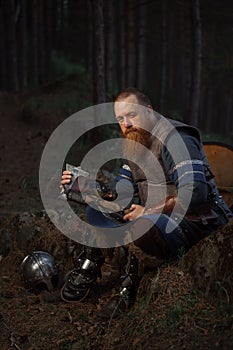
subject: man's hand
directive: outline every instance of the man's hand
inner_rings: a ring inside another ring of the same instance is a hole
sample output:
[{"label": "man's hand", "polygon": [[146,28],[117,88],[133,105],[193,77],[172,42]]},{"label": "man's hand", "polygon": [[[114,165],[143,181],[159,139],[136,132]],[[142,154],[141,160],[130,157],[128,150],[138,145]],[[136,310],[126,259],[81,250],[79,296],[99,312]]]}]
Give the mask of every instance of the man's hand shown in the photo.
[{"label": "man's hand", "polygon": [[64,171],[63,172],[60,188],[61,188],[65,185],[70,183],[72,175],[73,174],[69,171],[66,170]]},{"label": "man's hand", "polygon": [[[82,190],[83,191],[84,191],[86,183],[87,183],[86,178],[82,176],[79,176],[76,180],[72,186],[72,191],[78,192]],[[61,183],[60,187],[61,189],[65,186],[63,185],[67,185],[70,183],[72,176],[72,172],[67,170],[63,171]]]},{"label": "man's hand", "polygon": [[171,196],[169,197],[167,197],[166,201],[160,205],[147,209],[140,205],[134,204],[129,208],[130,212],[125,215],[123,219],[127,221],[127,220],[132,221],[139,217],[143,215],[147,215],[161,213],[168,213],[172,211],[177,202],[177,197]]},{"label": "man's hand", "polygon": [[130,210],[130,212],[126,214],[123,218],[125,221],[132,221],[139,217],[139,216],[143,215],[143,214],[145,210],[145,208],[143,206],[135,204],[132,204],[132,205],[129,210]]}]

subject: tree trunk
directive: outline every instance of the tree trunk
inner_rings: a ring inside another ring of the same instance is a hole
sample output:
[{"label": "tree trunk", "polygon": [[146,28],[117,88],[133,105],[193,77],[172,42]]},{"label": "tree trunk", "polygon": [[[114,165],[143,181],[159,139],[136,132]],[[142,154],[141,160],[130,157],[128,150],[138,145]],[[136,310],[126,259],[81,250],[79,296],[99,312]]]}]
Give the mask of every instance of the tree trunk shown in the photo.
[{"label": "tree trunk", "polygon": [[35,88],[37,88],[39,84],[39,72],[38,53],[38,4],[37,0],[32,0],[32,56],[33,60],[32,67],[33,84]]},{"label": "tree trunk", "polygon": [[167,80],[167,52],[168,48],[167,29],[167,7],[166,0],[162,1],[162,54],[161,71],[160,90],[160,112],[163,113],[164,111],[165,94],[166,90]]},{"label": "tree trunk", "polygon": [[116,86],[116,73],[115,75],[116,69],[115,70],[116,63],[115,56],[116,48],[116,44],[115,17],[115,13],[114,2],[112,1],[107,1],[106,3],[105,14],[106,14],[105,18],[107,18],[106,25],[106,31],[105,29],[106,37],[106,57],[105,55],[106,63],[106,89],[108,93],[112,93],[114,89],[114,86]]},{"label": "tree trunk", "polygon": [[[175,25],[176,27],[175,20],[175,13],[174,9],[170,10],[170,4],[169,9],[169,10],[167,14],[167,30],[168,28],[167,35],[168,39],[167,40],[169,44],[169,54],[167,58],[168,60],[167,82],[167,83],[169,91],[173,91],[174,87],[175,85],[176,87],[176,71],[177,67],[176,66],[175,57],[174,42],[176,41],[175,32]],[[159,76],[160,68],[157,72],[157,76]]]},{"label": "tree trunk", "polygon": [[232,143],[233,141],[233,122],[232,118],[233,112],[233,90],[231,89],[228,94],[226,98],[227,101],[226,106],[226,116],[225,125],[224,131],[225,135],[229,135],[231,138]]},{"label": "tree trunk", "polygon": [[208,91],[207,89],[205,99],[206,103],[206,107],[205,111],[206,117],[204,130],[208,133],[211,131],[211,123],[213,115],[213,91],[212,87],[209,86]]},{"label": "tree trunk", "polygon": [[139,89],[143,90],[145,87],[146,78],[147,72],[146,67],[147,69],[146,60],[146,16],[147,14],[145,1],[143,0],[139,0],[139,10],[138,29],[139,27],[138,39],[137,58],[138,56],[137,67],[137,85]]},{"label": "tree trunk", "polygon": [[46,2],[45,21],[45,69],[45,73],[48,81],[50,79],[50,75],[51,75],[50,71],[51,61],[51,56],[53,47],[52,42],[53,44],[53,37],[55,24],[54,15],[53,17],[54,6],[53,2],[49,1]]},{"label": "tree trunk", "polygon": [[85,3],[85,11],[86,23],[87,41],[85,55],[85,66],[86,72],[90,72],[92,69],[92,61],[93,53],[92,55],[93,49],[93,36],[92,17],[92,9],[91,2],[90,0],[86,0]]},{"label": "tree trunk", "polygon": [[66,50],[67,37],[68,25],[68,0],[63,0],[62,3],[62,33],[63,43],[62,48],[64,53]]},{"label": "tree trunk", "polygon": [[200,107],[201,87],[201,79],[202,57],[202,33],[200,13],[200,0],[192,0],[193,8],[193,16],[194,38],[194,57],[193,78],[192,89],[191,112],[191,122],[194,126],[198,126],[199,118]]},{"label": "tree trunk", "polygon": [[26,5],[25,0],[20,0],[20,9],[21,17],[20,24],[21,44],[21,86],[23,90],[27,89],[28,85],[28,44],[27,23],[27,9]]},{"label": "tree trunk", "polygon": [[122,89],[126,87],[126,32],[125,11],[125,0],[119,0],[118,15],[118,43],[119,49],[117,53],[118,57],[118,63],[119,61],[118,68],[118,81],[119,89]]},{"label": "tree trunk", "polygon": [[9,73],[8,74],[8,90],[13,91],[19,91],[18,68],[17,46],[16,35],[16,20],[15,16],[16,12],[15,4],[14,0],[9,0],[7,1],[3,1],[2,6],[4,6],[4,14],[6,21],[6,34],[7,54],[8,52],[7,59],[8,65],[7,69]]},{"label": "tree trunk", "polygon": [[56,48],[59,52],[63,46],[63,38],[62,34],[63,28],[63,20],[62,16],[63,6],[63,0],[56,0]]},{"label": "tree trunk", "polygon": [[94,45],[93,58],[93,84],[94,88],[93,95],[93,100],[94,104],[104,103],[106,99],[105,84],[104,48],[104,30],[103,7],[103,0],[94,1],[96,0],[91,0],[93,12],[93,41]]},{"label": "tree trunk", "polygon": [[136,81],[136,48],[135,27],[135,13],[133,0],[127,0],[127,25],[128,23],[127,30],[127,69],[126,73],[127,79],[126,77],[127,85],[130,86],[134,86]]},{"label": "tree trunk", "polygon": [[45,74],[46,55],[45,46],[45,30],[44,11],[44,3],[40,1],[38,3],[38,42],[39,44],[38,49],[39,71],[39,83],[42,84],[46,79],[47,78]]},{"label": "tree trunk", "polygon": [[[191,108],[190,103],[191,97],[192,81],[191,66],[192,68],[191,55],[192,51],[190,45],[192,41],[192,34],[190,22],[191,14],[191,9],[190,2],[186,2],[184,0],[179,3],[179,29],[180,47],[178,55],[178,59],[179,69],[180,74],[176,78],[175,87],[179,94],[180,102],[181,106],[180,111],[185,121],[190,122],[190,118]],[[169,55],[170,58],[170,52]]]},{"label": "tree trunk", "polygon": [[6,33],[5,18],[3,11],[3,9],[0,5],[0,74],[0,89],[2,90],[6,90],[7,88],[7,77],[6,58],[6,51],[7,53],[6,46],[6,41],[5,43]]},{"label": "tree trunk", "polygon": [[179,8],[179,24],[178,22],[179,27],[180,49],[179,67],[179,71],[180,81],[179,80],[180,88],[179,92],[180,96],[181,109],[180,111],[183,116],[186,114],[186,104],[187,106],[190,100],[188,99],[187,101],[187,74],[190,74],[190,69],[188,66],[187,56],[188,56],[186,52],[187,50],[187,42],[186,37],[188,36],[186,15],[185,13],[186,7],[183,1],[178,4]]}]

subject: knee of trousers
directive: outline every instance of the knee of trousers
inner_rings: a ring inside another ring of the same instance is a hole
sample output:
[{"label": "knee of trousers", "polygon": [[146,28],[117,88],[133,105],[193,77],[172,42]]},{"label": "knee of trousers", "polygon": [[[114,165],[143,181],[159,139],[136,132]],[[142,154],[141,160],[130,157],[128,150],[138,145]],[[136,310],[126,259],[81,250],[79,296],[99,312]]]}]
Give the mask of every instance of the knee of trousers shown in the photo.
[{"label": "knee of trousers", "polygon": [[163,235],[159,229],[156,225],[153,225],[152,227],[139,238],[134,241],[134,244],[147,254],[154,256],[160,259],[165,259],[169,258],[170,254],[170,251],[166,241]]}]

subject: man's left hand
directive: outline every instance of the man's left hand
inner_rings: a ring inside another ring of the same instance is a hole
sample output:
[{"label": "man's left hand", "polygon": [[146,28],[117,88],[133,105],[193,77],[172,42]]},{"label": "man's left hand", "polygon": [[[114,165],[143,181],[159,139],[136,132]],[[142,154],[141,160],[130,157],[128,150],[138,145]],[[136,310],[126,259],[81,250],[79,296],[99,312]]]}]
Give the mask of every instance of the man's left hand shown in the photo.
[{"label": "man's left hand", "polygon": [[132,205],[129,210],[130,210],[130,212],[126,214],[123,218],[125,221],[132,221],[139,217],[139,216],[143,215],[143,214],[145,210],[145,208],[143,206],[135,204],[132,204]]}]

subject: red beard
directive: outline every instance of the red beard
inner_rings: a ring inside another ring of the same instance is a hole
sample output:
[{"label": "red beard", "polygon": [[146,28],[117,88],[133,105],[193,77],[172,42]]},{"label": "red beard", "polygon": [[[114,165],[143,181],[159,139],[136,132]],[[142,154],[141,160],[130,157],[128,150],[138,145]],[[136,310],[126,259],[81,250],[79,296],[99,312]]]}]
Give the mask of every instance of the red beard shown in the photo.
[{"label": "red beard", "polygon": [[127,129],[123,135],[126,140],[136,141],[134,142],[127,142],[124,147],[124,154],[126,158],[137,157],[141,156],[145,150],[140,146],[142,145],[146,147],[147,149],[150,148],[151,144],[151,133],[144,129],[132,127]]}]

